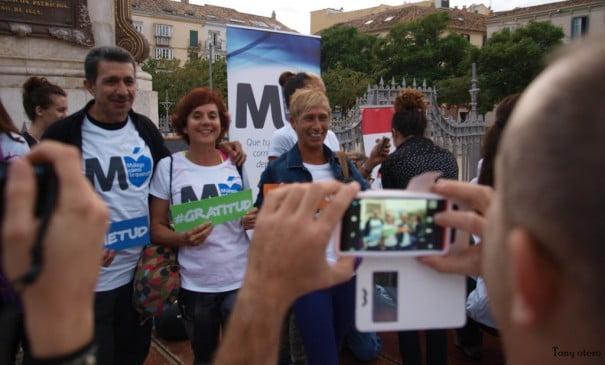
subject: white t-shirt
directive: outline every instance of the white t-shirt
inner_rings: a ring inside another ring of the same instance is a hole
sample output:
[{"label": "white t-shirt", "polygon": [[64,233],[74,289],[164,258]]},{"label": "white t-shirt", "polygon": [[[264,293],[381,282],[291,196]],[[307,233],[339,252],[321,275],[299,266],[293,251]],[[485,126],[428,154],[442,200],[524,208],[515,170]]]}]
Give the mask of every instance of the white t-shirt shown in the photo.
[{"label": "white t-shirt", "polygon": [[[153,160],[149,147],[140,136],[130,118],[124,127],[116,130],[110,130],[102,128],[92,123],[89,119],[85,118],[82,127],[82,156],[84,173],[92,183],[95,189],[110,210],[110,219],[112,223],[125,221],[136,218],[145,219],[148,231],[148,206],[149,184],[153,170]],[[95,291],[105,291],[112,290],[126,284],[131,281],[134,275],[134,270],[139,259],[143,246],[135,246],[126,249],[117,251],[113,262],[107,267],[101,267],[99,279]]]},{"label": "white t-shirt", "polygon": [[[29,147],[27,143],[24,138],[19,135],[15,133],[12,132],[0,133],[0,161],[9,161],[13,159],[24,155],[29,152]],[[7,133],[9,133],[13,137],[23,142],[16,141],[10,137]]]},{"label": "white t-shirt", "polygon": [[[287,152],[297,143],[297,133],[287,121],[283,127],[275,131],[271,139],[268,154],[269,157],[278,157]],[[334,132],[330,130],[328,130],[324,143],[328,147],[335,152],[340,150],[340,144]]]},{"label": "white t-shirt", "polygon": [[[313,181],[314,182],[329,180],[334,180],[335,178],[329,163],[318,165],[303,163],[304,167],[311,173]],[[334,247],[335,243],[334,241],[338,238],[333,235],[326,249],[326,255],[328,263],[332,263],[336,262],[338,257],[335,251]]]},{"label": "white t-shirt", "polygon": [[[179,248],[178,259],[180,267],[181,285],[185,289],[198,292],[222,292],[240,288],[246,268],[249,243],[248,237],[239,220],[234,220],[226,223],[215,225],[209,237],[200,246],[183,247]],[[174,205],[233,193],[248,188],[247,179],[242,180],[235,165],[228,159],[219,165],[211,166],[201,166],[194,163],[185,157],[185,151],[173,154],[172,183],[172,191],[170,191],[170,157],[166,157],[159,162],[156,172],[152,180],[150,193],[159,199],[170,200],[170,194]]]}]

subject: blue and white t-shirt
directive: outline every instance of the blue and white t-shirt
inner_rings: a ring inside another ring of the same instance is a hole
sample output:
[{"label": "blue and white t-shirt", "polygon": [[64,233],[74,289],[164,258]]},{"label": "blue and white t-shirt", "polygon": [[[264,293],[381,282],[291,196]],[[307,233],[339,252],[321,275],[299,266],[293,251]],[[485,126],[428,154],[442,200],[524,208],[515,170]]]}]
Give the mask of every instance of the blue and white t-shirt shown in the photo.
[{"label": "blue and white t-shirt", "polygon": [[[181,285],[185,289],[198,292],[223,292],[237,289],[241,287],[246,268],[249,243],[248,237],[239,220],[216,225],[207,239],[200,246],[180,247],[178,257],[180,267]],[[246,177],[243,182],[236,167],[229,159],[215,166],[200,166],[190,161],[184,151],[173,154],[172,183],[172,191],[170,187],[170,156],[159,161],[156,172],[152,180],[150,193],[157,198],[169,200],[172,195],[172,204],[178,204],[235,193],[249,188]]]},{"label": "blue and white t-shirt", "polygon": [[[82,126],[82,153],[84,173],[93,185],[95,190],[107,205],[110,211],[110,219],[112,223],[138,221],[136,226],[132,227],[133,232],[149,233],[148,206],[149,185],[153,169],[153,161],[150,149],[140,136],[130,118],[122,128],[113,130],[105,129],[94,124],[86,117]],[[138,245],[117,252],[113,262],[107,267],[101,267],[99,279],[97,284],[96,291],[106,291],[114,289],[126,284],[133,278],[136,265],[140,257],[142,246]],[[130,234],[123,234],[118,237],[107,234],[106,241],[106,248],[112,247],[109,243],[114,244],[118,238],[128,241]]]}]

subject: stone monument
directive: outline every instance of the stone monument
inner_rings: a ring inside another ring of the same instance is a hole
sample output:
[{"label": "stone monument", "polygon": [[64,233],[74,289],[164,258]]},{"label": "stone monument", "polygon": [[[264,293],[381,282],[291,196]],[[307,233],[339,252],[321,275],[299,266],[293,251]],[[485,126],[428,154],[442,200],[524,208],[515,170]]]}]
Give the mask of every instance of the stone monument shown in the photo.
[{"label": "stone monument", "polygon": [[[144,37],[133,28],[131,20],[131,0],[0,0],[0,97],[18,129],[22,129],[25,122],[29,127],[29,122],[22,107],[22,85],[30,76],[43,76],[65,89],[68,95],[69,113],[75,112],[84,106],[92,97],[83,86],[84,74],[83,62],[86,54],[92,47],[107,45],[123,47],[132,53],[139,64],[149,55],[149,46]],[[134,110],[150,117],[154,122],[158,122],[157,93],[152,91],[151,76],[137,67],[137,82],[138,90]]]}]

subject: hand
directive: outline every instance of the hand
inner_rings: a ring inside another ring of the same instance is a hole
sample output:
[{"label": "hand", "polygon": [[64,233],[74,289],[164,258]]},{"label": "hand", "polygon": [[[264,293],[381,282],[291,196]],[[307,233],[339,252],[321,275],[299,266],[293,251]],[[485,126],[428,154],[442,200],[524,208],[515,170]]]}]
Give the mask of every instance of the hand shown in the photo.
[{"label": "hand", "polygon": [[241,143],[237,141],[231,141],[227,142],[221,142],[219,145],[219,149],[228,154],[232,162],[236,165],[240,166],[244,164],[246,160],[247,156],[243,150]]},{"label": "hand", "polygon": [[182,234],[182,246],[197,246],[203,244],[213,230],[213,226],[211,222],[204,222],[198,226],[193,229]]},{"label": "hand", "polygon": [[99,269],[99,259],[102,255],[104,236],[108,228],[109,214],[105,205],[82,174],[81,157],[75,148],[54,142],[42,141],[25,158],[13,162],[10,167],[5,190],[5,213],[2,228],[3,259],[7,277],[12,280],[24,274],[30,264],[31,252],[39,223],[34,214],[36,184],[31,163],[49,162],[53,165],[58,179],[58,197],[43,243],[43,267],[37,280],[23,289],[22,294],[25,312],[25,324],[33,355],[37,357],[48,357],[61,356],[77,350],[93,339],[93,307],[94,289]]},{"label": "hand", "polygon": [[[257,217],[254,235],[250,246],[248,267],[244,286],[273,297],[284,302],[293,301],[299,296],[311,291],[332,286],[350,279],[353,272],[354,257],[342,257],[333,265],[328,264],[325,254],[326,247],[333,231],[359,190],[358,183],[346,185],[336,181],[326,181],[310,184],[294,184],[270,191]],[[333,196],[329,204],[317,215],[318,208],[328,195]]]},{"label": "hand", "polygon": [[[482,242],[485,222],[484,215],[490,204],[494,190],[486,186],[448,180],[440,180],[432,186],[432,192],[439,194],[471,210],[461,211],[449,211],[435,215],[435,222],[442,226],[460,229],[480,237]],[[481,274],[481,244],[466,247],[462,252],[441,256],[428,256],[419,258],[419,261],[432,267],[440,272],[460,274],[473,276]]]},{"label": "hand", "polygon": [[106,267],[110,265],[113,261],[116,255],[117,251],[113,250],[109,250],[105,249],[103,252],[103,258],[102,256],[101,266]]},{"label": "hand", "polygon": [[254,229],[258,212],[258,208],[252,208],[242,219],[242,225],[246,230],[250,229]]},{"label": "hand", "polygon": [[386,141],[381,149],[382,138],[376,140],[376,144],[372,149],[368,158],[366,162],[368,169],[373,169],[377,165],[381,163],[389,156],[391,144],[389,138],[384,137]]}]

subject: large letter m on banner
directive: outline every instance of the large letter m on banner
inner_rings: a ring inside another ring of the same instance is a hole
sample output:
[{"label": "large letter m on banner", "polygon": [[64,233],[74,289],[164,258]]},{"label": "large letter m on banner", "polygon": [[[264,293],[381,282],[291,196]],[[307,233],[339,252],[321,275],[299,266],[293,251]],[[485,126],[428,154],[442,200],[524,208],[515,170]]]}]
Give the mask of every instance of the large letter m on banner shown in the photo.
[{"label": "large letter m on banner", "polygon": [[246,128],[248,111],[250,112],[252,123],[255,129],[263,129],[269,109],[271,109],[271,115],[275,128],[278,129],[284,126],[281,104],[278,87],[274,85],[265,85],[263,91],[261,98],[260,106],[256,103],[251,84],[243,83],[237,84],[236,97],[236,128]]}]

